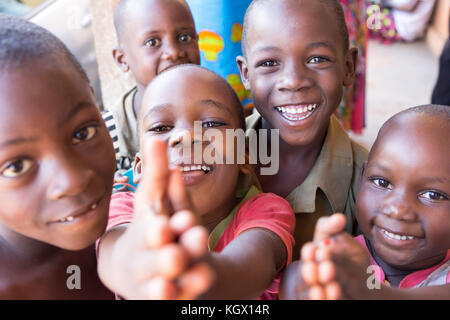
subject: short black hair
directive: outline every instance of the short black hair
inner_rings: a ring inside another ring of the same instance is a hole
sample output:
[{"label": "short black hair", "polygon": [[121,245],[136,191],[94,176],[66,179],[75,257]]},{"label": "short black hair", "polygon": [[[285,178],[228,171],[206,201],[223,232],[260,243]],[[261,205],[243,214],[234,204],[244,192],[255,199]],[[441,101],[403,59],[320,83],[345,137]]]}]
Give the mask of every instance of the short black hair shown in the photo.
[{"label": "short black hair", "polygon": [[[310,0],[313,1],[317,1],[324,5],[325,8],[332,10],[335,15],[341,35],[343,39],[344,43],[344,49],[346,53],[350,46],[348,28],[346,23],[345,16],[342,6],[338,0]],[[248,30],[249,20],[250,14],[257,5],[270,1],[268,0],[253,0],[247,9],[244,18],[244,22],[241,46],[242,44],[242,52],[245,58],[246,56],[247,52],[246,42]],[[278,1],[287,1],[285,0],[275,0]],[[303,1],[301,0],[295,0],[298,1]]]},{"label": "short black hair", "polygon": [[64,44],[61,40],[47,30],[33,23],[21,18],[0,14],[0,72],[13,71],[22,67],[28,63],[38,59],[45,59],[51,57],[61,56],[66,58],[72,64],[83,79],[89,82],[89,78],[80,64],[75,57]]},{"label": "short black hair", "polygon": [[[135,1],[143,1],[141,0],[120,0],[120,1],[117,5],[114,11],[114,24],[117,37],[117,38],[119,42],[120,43],[122,39],[122,34],[123,28],[125,21],[129,21],[131,19],[130,18],[127,13],[127,10],[130,5],[136,5]],[[188,5],[186,1],[184,0],[176,0],[179,2],[185,5],[186,7],[189,11],[192,17],[192,14]],[[169,0],[165,0],[163,1],[167,1]]]}]

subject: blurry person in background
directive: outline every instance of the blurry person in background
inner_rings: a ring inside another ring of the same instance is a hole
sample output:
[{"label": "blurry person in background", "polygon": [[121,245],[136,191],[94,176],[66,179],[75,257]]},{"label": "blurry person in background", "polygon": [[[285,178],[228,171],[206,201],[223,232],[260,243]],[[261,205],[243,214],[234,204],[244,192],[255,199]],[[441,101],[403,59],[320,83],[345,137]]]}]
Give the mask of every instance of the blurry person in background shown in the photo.
[{"label": "blurry person in background", "polygon": [[4,0],[0,1],[0,13],[4,13],[10,15],[19,16],[23,16],[30,12],[31,8],[23,4],[20,1],[16,0]]}]

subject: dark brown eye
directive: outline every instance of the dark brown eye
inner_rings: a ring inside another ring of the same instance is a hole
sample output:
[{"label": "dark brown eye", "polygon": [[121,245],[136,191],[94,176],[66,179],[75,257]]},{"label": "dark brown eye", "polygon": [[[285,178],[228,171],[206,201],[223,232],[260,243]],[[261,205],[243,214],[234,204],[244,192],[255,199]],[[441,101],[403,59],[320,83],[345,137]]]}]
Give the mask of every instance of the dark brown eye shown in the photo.
[{"label": "dark brown eye", "polygon": [[1,176],[2,175],[9,178],[16,177],[22,175],[28,171],[33,165],[33,161],[29,159],[19,159],[7,165],[5,169],[1,172]]},{"label": "dark brown eye", "polygon": [[381,188],[390,189],[392,188],[392,186],[387,180],[380,178],[374,178],[370,180],[377,186]]},{"label": "dark brown eye", "polygon": [[77,144],[83,141],[87,141],[93,138],[97,132],[97,127],[93,126],[90,126],[83,128],[75,133],[73,139],[72,137],[72,142],[73,144]]},{"label": "dark brown eye", "polygon": [[445,195],[441,193],[434,191],[427,191],[425,192],[420,194],[419,196],[426,199],[431,200],[437,201],[440,200],[448,200],[448,197]]}]

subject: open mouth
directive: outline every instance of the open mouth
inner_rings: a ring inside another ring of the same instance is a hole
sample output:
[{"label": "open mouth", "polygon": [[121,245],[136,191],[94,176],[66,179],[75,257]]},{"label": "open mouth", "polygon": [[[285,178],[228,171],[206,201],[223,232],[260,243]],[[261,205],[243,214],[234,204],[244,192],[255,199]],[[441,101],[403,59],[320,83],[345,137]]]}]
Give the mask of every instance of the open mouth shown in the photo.
[{"label": "open mouth", "polygon": [[79,220],[86,217],[92,213],[93,215],[95,212],[95,210],[98,206],[100,202],[103,198],[100,198],[100,199],[89,205],[83,208],[84,209],[77,210],[72,214],[63,218],[53,221],[51,222],[54,223],[70,223]]},{"label": "open mouth", "polygon": [[292,121],[299,121],[304,120],[310,117],[315,111],[318,108],[319,104],[299,104],[295,105],[290,105],[278,106],[274,108],[286,119]]},{"label": "open mouth", "polygon": [[181,168],[184,181],[187,186],[193,185],[199,183],[213,171],[214,171],[214,167],[204,164],[202,165],[179,165],[177,166]]},{"label": "open mouth", "polygon": [[424,238],[423,236],[419,236],[416,234],[412,234],[408,232],[388,230],[387,228],[379,226],[375,226],[378,232],[378,236],[380,240],[391,246],[398,247],[403,247],[407,248],[411,247],[416,247],[417,243],[423,240]]},{"label": "open mouth", "polygon": [[206,165],[183,165],[179,167],[182,169],[183,173],[199,171],[201,171],[205,174],[207,174],[213,170],[214,169],[210,166]]}]

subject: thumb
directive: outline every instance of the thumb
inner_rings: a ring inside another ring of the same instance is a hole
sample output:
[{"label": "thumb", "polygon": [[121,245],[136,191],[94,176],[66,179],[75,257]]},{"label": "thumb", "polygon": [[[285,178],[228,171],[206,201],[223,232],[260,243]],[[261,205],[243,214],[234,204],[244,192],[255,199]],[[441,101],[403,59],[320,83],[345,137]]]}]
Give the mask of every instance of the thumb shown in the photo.
[{"label": "thumb", "polygon": [[314,234],[313,241],[317,243],[340,233],[343,232],[346,224],[346,216],[341,213],[331,215],[330,217],[323,217],[318,220],[315,229]]}]

